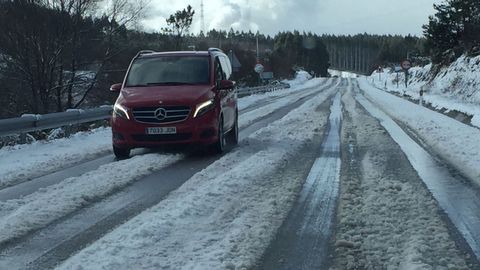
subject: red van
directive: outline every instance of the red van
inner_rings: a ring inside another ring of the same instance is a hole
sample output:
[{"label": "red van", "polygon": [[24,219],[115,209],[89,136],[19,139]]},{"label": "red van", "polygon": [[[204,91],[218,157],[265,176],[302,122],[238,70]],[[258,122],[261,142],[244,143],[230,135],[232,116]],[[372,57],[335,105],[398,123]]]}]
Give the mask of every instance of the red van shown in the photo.
[{"label": "red van", "polygon": [[129,67],[123,83],[113,84],[109,90],[120,93],[114,105],[114,111],[111,119],[113,148],[116,158],[129,158],[130,150],[134,148],[152,147],[169,144],[201,144],[210,146],[214,152],[219,153],[223,152],[227,141],[238,144],[238,119],[237,96],[233,81],[230,80],[232,69],[229,58],[219,49],[212,48],[207,51],[191,52],[164,52],[142,51],[135,56]]}]

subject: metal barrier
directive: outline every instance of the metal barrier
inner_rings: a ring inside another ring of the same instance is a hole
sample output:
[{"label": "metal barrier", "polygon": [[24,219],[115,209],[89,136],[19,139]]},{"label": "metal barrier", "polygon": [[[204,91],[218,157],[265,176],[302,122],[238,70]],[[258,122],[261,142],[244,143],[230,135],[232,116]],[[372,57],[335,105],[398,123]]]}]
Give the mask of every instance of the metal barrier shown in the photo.
[{"label": "metal barrier", "polygon": [[[0,120],[0,137],[38,131],[66,126],[79,124],[101,120],[105,120],[110,118],[112,113],[112,106],[106,105],[98,108],[84,110],[78,109],[72,109],[65,112],[54,113],[42,115],[26,114],[20,117]],[[238,96],[241,97],[262,93],[270,92],[291,87],[287,84],[281,84],[279,85],[271,85],[247,88],[242,88],[237,90]]]},{"label": "metal barrier", "polygon": [[256,94],[270,92],[288,88],[291,87],[287,84],[282,84],[278,85],[270,85],[254,87],[237,89],[237,93],[239,97],[242,97]]},{"label": "metal barrier", "polygon": [[0,136],[5,136],[37,131],[71,125],[79,124],[101,120],[106,120],[110,118],[112,113],[112,106],[102,106],[98,108],[84,110],[78,109],[67,110],[66,112],[53,113],[42,115],[36,115],[28,114],[21,117],[0,120]]}]

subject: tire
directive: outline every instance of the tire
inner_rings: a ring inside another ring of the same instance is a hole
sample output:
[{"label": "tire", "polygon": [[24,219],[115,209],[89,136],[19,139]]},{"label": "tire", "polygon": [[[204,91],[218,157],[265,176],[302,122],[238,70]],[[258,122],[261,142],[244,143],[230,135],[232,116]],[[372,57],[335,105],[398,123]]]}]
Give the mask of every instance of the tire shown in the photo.
[{"label": "tire", "polygon": [[117,159],[128,159],[130,156],[130,149],[126,148],[119,148],[115,146],[113,146],[113,150],[114,154],[115,155]]},{"label": "tire", "polygon": [[225,147],[226,143],[226,140],[223,127],[223,117],[222,117],[219,122],[218,132],[217,136],[218,138],[216,142],[211,146],[211,150],[216,154],[220,154],[224,152]]},{"label": "tire", "polygon": [[238,132],[239,132],[238,125],[238,112],[236,112],[235,120],[234,125],[230,132],[228,133],[227,137],[227,141],[228,143],[233,145],[237,145],[239,141]]}]

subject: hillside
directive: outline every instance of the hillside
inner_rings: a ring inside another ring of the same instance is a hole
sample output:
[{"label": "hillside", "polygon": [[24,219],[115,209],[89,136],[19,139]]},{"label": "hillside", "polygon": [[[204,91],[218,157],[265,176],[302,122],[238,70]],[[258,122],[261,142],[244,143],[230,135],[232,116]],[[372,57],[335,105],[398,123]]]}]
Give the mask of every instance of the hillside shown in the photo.
[{"label": "hillside", "polygon": [[415,100],[419,100],[420,90],[424,89],[424,101],[436,109],[447,111],[457,111],[465,114],[471,117],[471,124],[480,128],[480,56],[472,57],[462,56],[449,66],[438,69],[431,65],[432,64],[422,67],[415,67],[410,70],[410,75],[408,88],[405,88],[405,78],[403,73],[398,73],[398,87],[397,84],[397,74],[390,69],[386,69],[380,74],[376,71],[369,77],[369,81],[379,88],[391,92],[395,92],[409,97]]}]

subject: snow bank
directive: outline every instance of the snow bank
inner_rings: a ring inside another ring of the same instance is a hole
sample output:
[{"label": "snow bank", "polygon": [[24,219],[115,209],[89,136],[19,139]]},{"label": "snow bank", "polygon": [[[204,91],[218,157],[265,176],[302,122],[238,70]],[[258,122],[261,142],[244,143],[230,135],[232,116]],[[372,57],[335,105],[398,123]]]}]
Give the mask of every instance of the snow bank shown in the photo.
[{"label": "snow bank", "polygon": [[294,87],[300,85],[305,84],[308,80],[312,79],[312,75],[305,71],[297,71],[293,80],[284,80],[283,82],[290,84],[290,86]]},{"label": "snow bank", "polygon": [[437,154],[454,166],[473,181],[480,185],[480,130],[466,125],[442,114],[433,111],[382,91],[372,86],[364,79],[360,79],[359,82],[361,88],[370,99],[384,110],[389,115],[410,128]]},{"label": "snow bank", "polygon": [[98,169],[84,174],[78,177],[69,178],[57,184],[41,189],[34,193],[19,199],[0,202],[0,243],[4,242],[44,226],[61,217],[66,215],[83,206],[90,204],[93,200],[101,198],[116,190],[124,187],[134,181],[174,162],[180,158],[180,156],[174,155],[169,155],[148,154],[130,158],[132,159],[115,162],[102,166]]},{"label": "snow bank", "polygon": [[480,56],[472,58],[462,56],[449,66],[442,68],[433,79],[433,74],[432,65],[428,65],[424,67],[415,67],[410,70],[409,88],[405,90],[405,77],[403,73],[399,73],[399,86],[397,89],[397,74],[386,68],[383,73],[374,72],[369,81],[379,88],[384,89],[390,92],[396,92],[407,95],[417,100],[420,98],[419,93],[422,88],[425,92],[423,100],[429,103],[434,107],[438,109],[455,110],[473,116],[472,124],[480,128]]},{"label": "snow bank", "polygon": [[99,128],[89,132],[81,132],[73,135],[69,138],[65,138],[48,141],[38,141],[31,144],[23,145],[7,146],[0,149],[0,188],[20,180],[25,180],[40,176],[53,171],[73,165],[83,160],[93,158],[102,154],[110,153],[111,149],[111,132],[110,128]]},{"label": "snow bank", "polygon": [[329,72],[331,76],[336,76],[342,78],[356,78],[359,76],[356,74],[351,72],[335,70],[331,69],[329,69],[328,72]]},{"label": "snow bank", "polygon": [[271,173],[285,165],[300,148],[321,131],[317,128],[326,125],[328,114],[314,109],[334,92],[333,88],[312,99],[280,120],[253,134],[235,151],[224,156],[204,170],[195,175],[177,190],[173,192],[162,202],[127,222],[66,261],[57,268],[62,269],[245,269],[252,267],[275,234],[289,210],[297,189],[303,181],[299,178],[273,178]]}]

